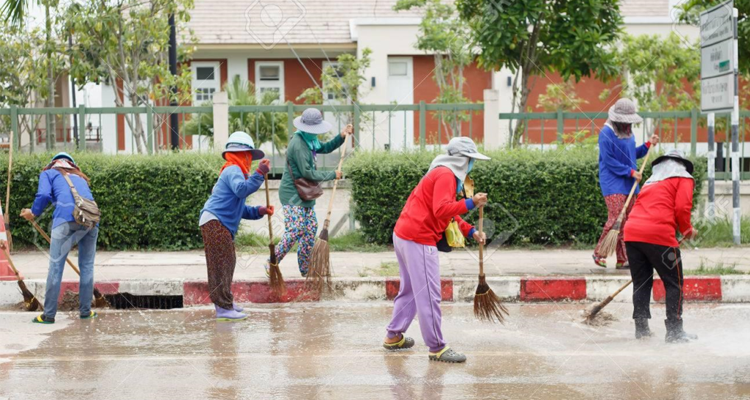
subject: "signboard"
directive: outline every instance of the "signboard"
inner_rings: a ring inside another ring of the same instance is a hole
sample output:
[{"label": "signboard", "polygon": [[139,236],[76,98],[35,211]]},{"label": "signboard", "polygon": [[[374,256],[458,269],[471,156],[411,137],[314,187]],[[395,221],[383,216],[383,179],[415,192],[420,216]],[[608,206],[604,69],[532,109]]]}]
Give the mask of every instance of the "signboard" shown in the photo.
[{"label": "signboard", "polygon": [[729,1],[712,8],[700,14],[700,25],[701,47],[734,38],[733,15],[733,1]]},{"label": "signboard", "polygon": [[732,73],[710,78],[701,79],[701,110],[704,112],[713,112],[729,110],[733,110],[735,93],[734,87],[735,81],[735,75]]},{"label": "signboard", "polygon": [[701,48],[701,79],[709,78],[724,74],[733,73],[735,69],[734,62],[734,40],[730,39]]}]

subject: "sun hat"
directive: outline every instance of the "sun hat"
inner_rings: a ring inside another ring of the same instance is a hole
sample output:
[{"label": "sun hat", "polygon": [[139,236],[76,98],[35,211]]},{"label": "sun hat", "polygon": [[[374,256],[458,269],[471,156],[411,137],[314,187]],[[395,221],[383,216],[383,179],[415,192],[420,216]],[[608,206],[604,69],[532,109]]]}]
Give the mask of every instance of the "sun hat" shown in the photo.
[{"label": "sun hat", "polygon": [[301,116],[294,119],[293,123],[295,127],[301,131],[306,133],[320,135],[328,132],[332,129],[332,125],[328,122],[324,120],[320,111],[314,108],[309,108],[304,110]]},{"label": "sun hat", "polygon": [[262,150],[255,149],[253,139],[246,132],[238,131],[231,134],[228,139],[225,149],[222,153],[222,157],[226,159],[225,154],[229,152],[250,152],[252,156],[253,160],[262,159],[265,155]]},{"label": "sun hat", "polygon": [[476,144],[468,137],[456,137],[451,139],[446,147],[446,151],[449,156],[462,155],[475,159],[482,160],[489,160],[491,158],[478,152]]},{"label": "sun hat", "polygon": [[636,112],[636,106],[630,99],[622,98],[617,101],[608,111],[608,116],[611,121],[615,122],[633,124],[641,123],[643,120]]},{"label": "sun hat", "polygon": [[658,165],[660,163],[670,159],[677,161],[681,163],[685,166],[688,173],[692,175],[694,170],[694,164],[684,156],[683,152],[676,148],[672,149],[663,155],[659,157],[653,161],[652,166]]},{"label": "sun hat", "polygon": [[60,159],[67,159],[73,163],[74,165],[75,163],[75,162],[72,156],[69,154],[65,152],[60,152],[53,157],[52,160],[53,161]]}]

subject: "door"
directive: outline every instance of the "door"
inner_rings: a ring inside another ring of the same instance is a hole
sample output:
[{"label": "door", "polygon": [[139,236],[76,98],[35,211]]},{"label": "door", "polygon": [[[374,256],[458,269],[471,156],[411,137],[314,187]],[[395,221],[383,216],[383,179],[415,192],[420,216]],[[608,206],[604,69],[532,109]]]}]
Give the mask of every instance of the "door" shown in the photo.
[{"label": "door", "polygon": [[[411,57],[390,57],[388,61],[388,101],[392,104],[408,105],[413,104],[414,100],[413,71],[413,61]],[[390,128],[390,142],[392,150],[398,150],[412,147],[414,142],[413,137],[414,111],[395,111],[391,113]]]}]

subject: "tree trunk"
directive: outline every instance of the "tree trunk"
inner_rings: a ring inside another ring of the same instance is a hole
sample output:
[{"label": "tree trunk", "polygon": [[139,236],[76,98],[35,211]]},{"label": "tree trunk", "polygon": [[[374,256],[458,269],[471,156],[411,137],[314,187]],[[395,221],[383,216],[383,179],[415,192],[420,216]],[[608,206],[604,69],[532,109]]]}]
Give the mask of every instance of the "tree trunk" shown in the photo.
[{"label": "tree trunk", "polygon": [[[51,32],[52,30],[50,14],[50,7],[48,1],[45,1],[45,19],[47,64],[48,84],[48,91],[47,106],[52,109],[55,105],[55,84],[52,61],[52,53]],[[47,125],[48,129],[46,137],[46,146],[47,150],[53,150],[56,137],[55,132],[55,114],[49,115],[48,113],[47,117],[49,120]]]},{"label": "tree trunk", "polygon": [[[139,155],[144,153],[143,137],[144,137],[143,129],[143,125],[140,114],[134,113],[132,116],[135,124],[131,124],[131,134],[133,135],[136,148]],[[130,97],[130,102],[132,107],[137,107],[139,102],[138,101],[138,96],[133,92]]]}]

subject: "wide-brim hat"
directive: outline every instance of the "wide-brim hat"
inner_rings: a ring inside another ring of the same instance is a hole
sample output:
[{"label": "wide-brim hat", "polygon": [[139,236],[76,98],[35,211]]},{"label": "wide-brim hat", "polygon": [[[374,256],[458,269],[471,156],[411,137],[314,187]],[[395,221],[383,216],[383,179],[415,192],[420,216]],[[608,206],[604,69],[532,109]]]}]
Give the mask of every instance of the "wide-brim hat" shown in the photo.
[{"label": "wide-brim hat", "polygon": [[61,152],[52,157],[52,161],[54,161],[60,159],[66,159],[70,161],[74,164],[75,164],[75,161],[71,155],[65,152]]},{"label": "wide-brim hat", "polygon": [[667,160],[673,160],[677,161],[681,163],[685,166],[688,173],[692,175],[694,170],[694,166],[692,162],[684,156],[684,155],[679,149],[673,149],[654,160],[652,164],[654,166],[658,164]]},{"label": "wide-brim hat", "polygon": [[608,116],[611,121],[615,122],[633,124],[641,123],[644,119],[637,114],[635,104],[630,99],[622,98],[617,101],[608,111]]},{"label": "wide-brim hat", "polygon": [[490,160],[491,158],[485,155],[478,152],[476,144],[468,137],[456,137],[451,139],[446,147],[447,154],[453,156],[459,154],[463,155],[470,158],[481,160]]},{"label": "wide-brim hat", "polygon": [[222,157],[226,159],[225,154],[232,152],[250,152],[253,160],[261,159],[265,157],[265,153],[261,150],[255,148],[253,139],[247,133],[240,131],[232,133],[228,139],[225,149],[222,153]]},{"label": "wide-brim hat", "polygon": [[293,124],[299,130],[306,133],[318,135],[326,133],[332,129],[332,125],[328,122],[324,120],[320,111],[313,108],[309,108],[304,110],[301,116],[294,119]]}]

